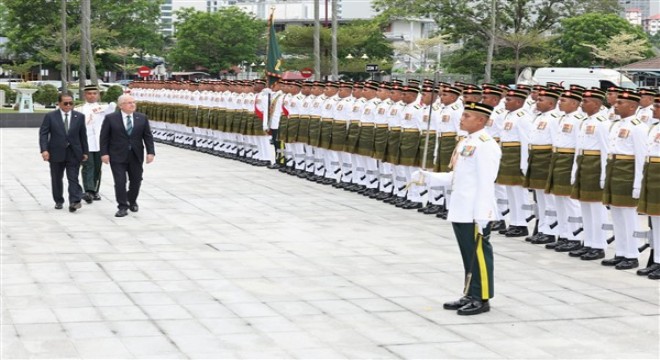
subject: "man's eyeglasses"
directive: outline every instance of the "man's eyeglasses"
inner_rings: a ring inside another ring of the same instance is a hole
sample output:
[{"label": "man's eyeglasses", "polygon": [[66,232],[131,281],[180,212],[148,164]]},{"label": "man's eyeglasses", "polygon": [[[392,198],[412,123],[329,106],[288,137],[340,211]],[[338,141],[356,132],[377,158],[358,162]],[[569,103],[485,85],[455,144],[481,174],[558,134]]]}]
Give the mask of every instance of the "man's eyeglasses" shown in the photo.
[{"label": "man's eyeglasses", "polygon": [[70,106],[74,105],[74,102],[62,102],[62,105],[65,106]]}]

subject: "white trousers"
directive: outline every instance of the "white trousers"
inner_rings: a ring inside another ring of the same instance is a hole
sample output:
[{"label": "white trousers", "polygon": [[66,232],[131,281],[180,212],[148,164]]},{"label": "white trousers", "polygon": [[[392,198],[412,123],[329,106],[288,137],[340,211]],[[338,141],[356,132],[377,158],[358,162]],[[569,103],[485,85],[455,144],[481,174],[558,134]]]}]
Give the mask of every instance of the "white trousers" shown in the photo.
[{"label": "white trousers", "polygon": [[555,210],[555,199],[554,195],[545,193],[544,190],[533,189],[536,199],[538,214],[538,231],[544,234],[548,235],[557,236],[557,226],[553,229],[549,226],[556,221],[556,216],[550,216],[546,215],[546,211],[551,211]]},{"label": "white trousers", "polygon": [[574,236],[574,232],[580,228],[580,223],[570,222],[568,218],[577,218],[581,217],[579,202],[567,196],[555,196],[555,203],[557,214],[558,225],[556,229],[559,236],[560,237],[570,240],[580,240],[582,237],[582,233]]},{"label": "white trousers", "polygon": [[615,237],[615,256],[622,256],[629,259],[637,259],[639,255],[637,242],[633,236],[637,226],[637,213],[636,208],[628,207],[620,207],[612,206],[610,207]]},{"label": "white trousers", "polygon": [[604,224],[608,223],[608,216],[607,209],[601,202],[586,202],[580,201],[580,206],[582,214],[584,233],[584,246],[592,248],[605,250],[607,247],[607,236],[606,231],[602,229]]},{"label": "white trousers", "polygon": [[511,226],[527,226],[527,223],[525,213],[523,209],[523,205],[527,203],[526,199],[527,195],[527,190],[521,186],[511,186],[507,185],[503,187],[505,187],[507,195],[509,210],[510,210],[509,217]]}]

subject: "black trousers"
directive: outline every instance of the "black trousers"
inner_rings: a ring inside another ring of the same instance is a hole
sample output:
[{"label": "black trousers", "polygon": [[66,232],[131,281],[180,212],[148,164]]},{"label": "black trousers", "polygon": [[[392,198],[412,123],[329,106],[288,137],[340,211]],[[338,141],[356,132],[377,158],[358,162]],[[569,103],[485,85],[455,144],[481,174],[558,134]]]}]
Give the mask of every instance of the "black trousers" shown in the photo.
[{"label": "black trousers", "polygon": [[78,177],[80,165],[80,161],[76,160],[72,150],[67,148],[66,160],[62,162],[50,162],[50,171],[52,192],[53,200],[57,203],[64,203],[63,190],[63,179],[65,172],[68,182],[68,187],[69,203],[80,202],[82,197],[82,188],[79,182]]},{"label": "black trousers", "polygon": [[474,223],[452,223],[454,232],[457,239],[463,262],[465,273],[466,288],[465,295],[475,299],[488,300],[494,296],[493,260],[493,250],[489,240],[490,232],[489,225],[483,231],[483,236],[478,233],[478,225]]},{"label": "black trousers", "polygon": [[100,152],[93,152],[89,151],[88,160],[82,163],[82,175],[83,185],[85,192],[92,193],[98,193],[100,188],[101,172],[102,165]]},{"label": "black trousers", "polygon": [[[114,181],[115,195],[118,205],[118,209],[128,209],[130,205],[136,204],[142,180],[143,170],[142,163],[132,151],[126,163],[121,162],[110,162],[112,172]],[[128,178],[129,183],[127,192],[126,183]]]}]

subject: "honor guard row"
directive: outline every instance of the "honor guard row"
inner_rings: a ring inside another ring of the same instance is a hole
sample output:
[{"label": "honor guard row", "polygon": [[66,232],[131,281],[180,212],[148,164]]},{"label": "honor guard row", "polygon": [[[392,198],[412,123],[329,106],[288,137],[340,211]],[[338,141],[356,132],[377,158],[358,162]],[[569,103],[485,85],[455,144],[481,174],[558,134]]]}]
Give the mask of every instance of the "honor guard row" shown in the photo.
[{"label": "honor guard row", "polygon": [[[396,81],[378,83],[278,81],[268,89],[264,80],[248,81],[219,80],[195,83],[175,82],[133,82],[131,92],[139,102],[139,108],[153,119],[154,137],[163,142],[275,169],[312,181],[359,193],[404,209],[414,209],[446,219],[452,199],[452,185],[412,181],[417,169],[439,174],[451,172],[458,156],[458,145],[468,135],[460,126],[466,103],[484,104],[491,108],[484,130],[502,150],[493,189],[497,210],[489,229],[509,237],[524,237],[528,241],[583,260],[604,259],[607,244],[615,239],[615,256],[601,263],[620,269],[638,268],[638,238],[649,238],[652,249],[660,245],[658,220],[660,203],[658,171],[660,138],[657,134],[660,101],[654,91],[644,89],[639,92],[628,89],[589,89],[576,85],[565,88],[557,84],[511,87],[494,84],[435,83],[427,79],[421,83]],[[660,253],[654,252],[648,266],[637,274],[660,279]],[[651,232],[639,231],[637,212],[649,215]],[[531,235],[527,224],[534,219],[536,223]],[[614,237],[606,235],[613,229]]]}]

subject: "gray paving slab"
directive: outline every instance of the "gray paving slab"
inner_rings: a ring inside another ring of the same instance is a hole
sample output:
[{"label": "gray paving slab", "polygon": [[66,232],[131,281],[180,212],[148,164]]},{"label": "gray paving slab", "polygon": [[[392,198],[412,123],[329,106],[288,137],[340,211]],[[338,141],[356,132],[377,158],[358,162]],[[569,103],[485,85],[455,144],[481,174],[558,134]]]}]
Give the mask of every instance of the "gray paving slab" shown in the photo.
[{"label": "gray paving slab", "polygon": [[[660,358],[660,283],[636,276],[633,271],[617,271],[533,246],[523,241],[494,236],[496,292],[491,312],[475,317],[462,317],[442,309],[442,303],[460,296],[462,285],[462,264],[449,223],[439,219],[397,209],[383,203],[273,171],[165,145],[158,145],[156,162],[146,166],[139,212],[120,219],[114,217],[115,207],[109,166],[103,166],[102,200],[73,213],[52,208],[48,166],[38,156],[36,129],[0,129],[1,305],[1,359],[38,358],[147,358],[162,359],[255,358],[463,358],[467,359],[534,358]],[[648,250],[639,261],[646,263]]]}]

